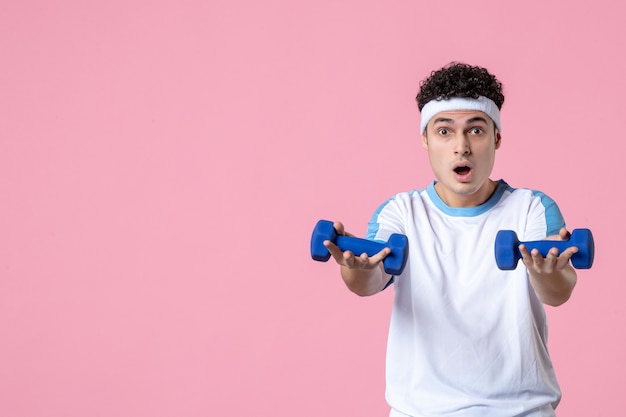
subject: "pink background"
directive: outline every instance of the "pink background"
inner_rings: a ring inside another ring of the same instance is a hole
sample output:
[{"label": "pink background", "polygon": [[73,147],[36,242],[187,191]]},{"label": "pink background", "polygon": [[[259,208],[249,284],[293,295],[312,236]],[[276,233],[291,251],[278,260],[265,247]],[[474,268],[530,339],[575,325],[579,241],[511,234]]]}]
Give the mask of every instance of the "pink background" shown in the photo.
[{"label": "pink background", "polygon": [[593,269],[579,272],[579,284],[570,302],[559,308],[548,308],[551,351],[564,393],[559,416],[623,416],[625,354],[624,191],[626,64],[623,2],[604,0],[590,2],[550,1],[314,1],[22,1],[0,3],[0,415],[8,417],[39,416],[385,416],[384,355],[392,291],[364,300],[347,292],[334,265],[311,261],[308,248],[311,230],[319,218],[342,220],[352,232],[362,235],[374,208],[394,193],[426,186],[433,178],[418,136],[418,113],[414,100],[420,79],[453,59],[489,67],[504,82],[503,139],[493,178],[504,178],[512,185],[541,189],[557,200],[571,228],[591,227],[598,251]]}]

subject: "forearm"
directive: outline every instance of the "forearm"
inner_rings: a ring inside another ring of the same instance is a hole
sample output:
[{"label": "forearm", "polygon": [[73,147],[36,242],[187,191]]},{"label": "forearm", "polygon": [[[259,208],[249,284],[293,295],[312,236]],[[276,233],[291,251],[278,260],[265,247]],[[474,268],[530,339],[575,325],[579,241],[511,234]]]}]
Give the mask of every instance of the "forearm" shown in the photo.
[{"label": "forearm", "polygon": [[543,274],[539,275],[530,270],[530,281],[539,299],[545,304],[552,306],[558,306],[566,302],[570,297],[576,284],[577,278],[576,270],[570,265],[567,266],[561,270],[553,272],[549,274]]},{"label": "forearm", "polygon": [[368,296],[373,295],[381,291],[392,277],[389,274],[385,273],[381,263],[379,266],[372,269],[351,269],[341,265],[341,275],[348,289],[359,296]]}]

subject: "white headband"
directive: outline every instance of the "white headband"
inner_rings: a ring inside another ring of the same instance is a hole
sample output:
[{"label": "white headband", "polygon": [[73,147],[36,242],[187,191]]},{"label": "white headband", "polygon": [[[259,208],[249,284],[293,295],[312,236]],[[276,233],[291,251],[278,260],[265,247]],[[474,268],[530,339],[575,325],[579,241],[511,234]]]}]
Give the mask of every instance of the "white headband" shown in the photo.
[{"label": "white headband", "polygon": [[455,97],[448,99],[440,99],[432,100],[424,105],[421,111],[421,121],[420,128],[421,134],[424,134],[428,123],[436,114],[446,111],[461,110],[474,110],[481,111],[488,115],[493,121],[496,127],[501,131],[500,116],[500,112],[496,104],[491,99],[479,95],[478,99]]}]

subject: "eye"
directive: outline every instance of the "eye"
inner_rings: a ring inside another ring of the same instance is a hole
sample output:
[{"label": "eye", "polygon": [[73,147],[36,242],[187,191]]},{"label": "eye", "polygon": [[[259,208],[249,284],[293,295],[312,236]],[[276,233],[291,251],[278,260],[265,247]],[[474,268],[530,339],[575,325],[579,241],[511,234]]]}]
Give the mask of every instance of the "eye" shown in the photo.
[{"label": "eye", "polygon": [[444,136],[448,134],[449,132],[450,131],[446,128],[439,128],[438,130],[438,134],[442,136]]},{"label": "eye", "polygon": [[473,135],[478,135],[482,133],[483,133],[483,129],[478,127],[475,127],[470,129],[470,133]]}]

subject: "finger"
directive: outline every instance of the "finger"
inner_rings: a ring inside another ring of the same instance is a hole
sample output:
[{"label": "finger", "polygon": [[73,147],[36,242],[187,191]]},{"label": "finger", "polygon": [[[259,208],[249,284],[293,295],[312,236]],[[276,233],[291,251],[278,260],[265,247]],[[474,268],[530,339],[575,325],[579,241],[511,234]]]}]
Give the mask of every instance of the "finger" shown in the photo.
[{"label": "finger", "polygon": [[551,248],[548,253],[545,259],[543,260],[542,269],[544,272],[549,273],[553,272],[557,266],[557,264],[559,260],[559,256],[558,249],[556,248]]},{"label": "finger", "polygon": [[343,259],[343,251],[340,250],[333,242],[329,240],[324,240],[323,245],[327,248],[331,255],[335,260],[339,261]]},{"label": "finger", "polygon": [[333,223],[333,226],[338,235],[344,236],[345,230],[344,225],[340,222],[337,221]]},{"label": "finger", "polygon": [[527,249],[525,245],[521,244],[518,248],[522,257],[522,261],[523,261],[527,268],[531,268],[533,266],[533,262],[532,257],[530,253]]},{"label": "finger", "polygon": [[359,267],[363,269],[371,269],[374,264],[371,261],[371,260],[366,253],[362,253],[359,258],[357,258],[359,262]]},{"label": "finger", "polygon": [[533,267],[536,272],[541,272],[544,264],[544,259],[543,257],[537,249],[533,249],[530,253],[531,254],[532,262]]},{"label": "finger", "polygon": [[349,251],[343,251],[337,246],[329,240],[323,242],[324,246],[328,249],[331,255],[335,260],[338,264],[350,267],[350,265],[354,262],[350,260],[355,256]]},{"label": "finger", "polygon": [[344,262],[341,264],[351,269],[358,267],[356,260],[357,259],[355,255],[350,251],[346,251],[342,253],[342,261]]},{"label": "finger", "polygon": [[390,248],[385,247],[380,251],[376,254],[371,257],[370,256],[370,261],[375,264],[377,264],[384,260],[391,252]]},{"label": "finger", "polygon": [[572,234],[564,227],[560,229],[558,234],[549,236],[544,239],[546,240],[568,240]]},{"label": "finger", "polygon": [[578,248],[574,246],[568,248],[559,255],[557,267],[559,270],[564,268],[567,264],[568,265],[573,255],[577,253],[578,252]]},{"label": "finger", "polygon": [[335,222],[334,221],[333,226],[338,235],[342,236],[355,237],[354,235],[345,231],[345,226],[340,222]]}]

